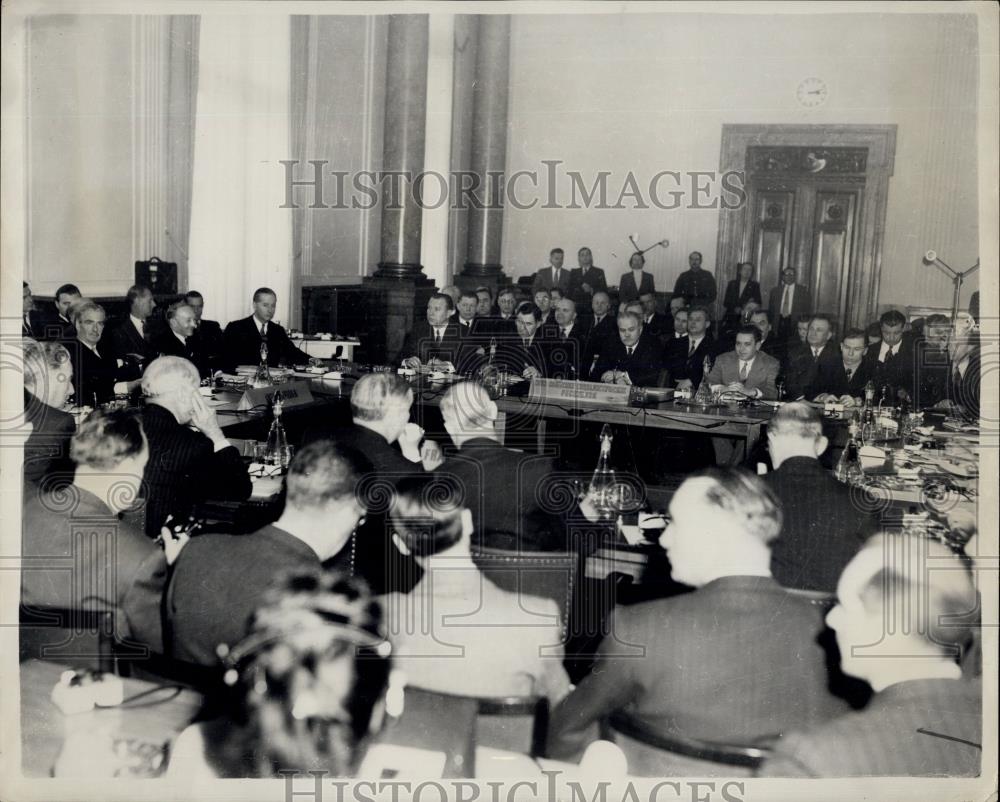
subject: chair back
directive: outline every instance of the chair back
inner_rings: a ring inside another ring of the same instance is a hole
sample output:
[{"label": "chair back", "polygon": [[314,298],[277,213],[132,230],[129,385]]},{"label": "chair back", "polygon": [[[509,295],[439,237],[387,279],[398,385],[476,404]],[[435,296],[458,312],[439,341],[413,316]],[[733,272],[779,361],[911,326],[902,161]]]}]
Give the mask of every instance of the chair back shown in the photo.
[{"label": "chair back", "polygon": [[477,745],[488,746],[538,757],[543,756],[548,732],[550,708],[548,698],[541,696],[510,696],[506,697],[478,697],[477,736]]},{"label": "chair back", "polygon": [[482,546],[474,546],[472,555],[473,560],[487,578],[501,589],[522,597],[540,597],[554,600],[560,612],[561,624],[561,635],[565,638],[575,585],[580,566],[580,555],[575,553],[511,550]]},{"label": "chair back", "polygon": [[[643,722],[623,711],[615,711],[607,720],[612,740],[622,747],[629,760],[629,773],[638,776],[728,776],[739,775],[748,776],[771,755],[771,749],[766,744],[775,739],[768,737],[750,745],[709,741],[675,733],[665,734],[655,731]],[[640,748],[631,748],[636,743]]]}]

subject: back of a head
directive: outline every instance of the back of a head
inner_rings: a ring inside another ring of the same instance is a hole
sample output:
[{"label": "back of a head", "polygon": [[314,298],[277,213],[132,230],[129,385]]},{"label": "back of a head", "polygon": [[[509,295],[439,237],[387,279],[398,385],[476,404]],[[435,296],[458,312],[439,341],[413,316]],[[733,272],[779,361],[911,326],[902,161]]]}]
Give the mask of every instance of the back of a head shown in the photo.
[{"label": "back of a head", "polygon": [[22,341],[23,353],[23,366],[24,388],[43,401],[46,397],[50,371],[71,370],[69,353],[63,345],[54,341],[44,341],[40,342],[25,337]]},{"label": "back of a head", "polygon": [[362,376],[352,389],[350,399],[353,419],[368,422],[382,421],[393,406],[404,403],[410,398],[411,390],[410,385],[399,375],[391,373],[370,373]]},{"label": "back of a head", "polygon": [[75,464],[99,471],[113,471],[125,460],[140,454],[145,446],[145,439],[140,420],[136,412],[129,410],[97,411],[90,414],[78,427],[71,441],[70,454]]},{"label": "back of a head", "polygon": [[359,491],[359,483],[373,471],[372,466],[364,456],[354,449],[327,439],[321,439],[308,444],[296,453],[291,463],[286,480],[286,505],[296,510],[321,510],[331,503],[346,503],[357,498]]},{"label": "back of a head", "polygon": [[445,420],[461,431],[471,431],[485,429],[492,429],[496,416],[496,407],[485,388],[477,382],[466,381],[454,384],[446,391],[440,402],[441,413]]},{"label": "back of a head", "polygon": [[768,424],[768,432],[771,437],[778,438],[799,438],[815,442],[823,435],[822,421],[817,410],[804,402],[791,402],[783,405],[777,409]]},{"label": "back of a head", "polygon": [[178,389],[187,387],[196,388],[200,382],[200,374],[192,362],[181,357],[173,356],[161,356],[151,362],[144,371],[141,382],[142,391],[145,396],[154,400],[158,397]]},{"label": "back of a head", "polygon": [[222,652],[228,668],[225,680],[233,689],[229,712],[232,724],[221,741],[208,745],[209,757],[221,765],[223,776],[273,777],[281,770],[307,771],[321,768],[335,776],[351,776],[356,770],[364,739],[379,726],[380,702],[386,695],[391,667],[391,648],[384,631],[381,610],[362,580],[335,572],[305,572],[280,576],[267,591],[250,622],[246,639]]},{"label": "back of a head", "polygon": [[696,474],[694,478],[706,481],[703,487],[704,499],[709,508],[724,515],[732,525],[731,533],[741,536],[749,536],[765,545],[770,545],[780,534],[783,519],[780,503],[769,486],[758,477],[743,470],[712,468]]},{"label": "back of a head", "polygon": [[432,474],[408,477],[397,483],[390,519],[410,553],[419,557],[430,556],[445,551],[459,542],[463,534],[462,512],[465,506],[464,491],[460,483],[453,477]]}]

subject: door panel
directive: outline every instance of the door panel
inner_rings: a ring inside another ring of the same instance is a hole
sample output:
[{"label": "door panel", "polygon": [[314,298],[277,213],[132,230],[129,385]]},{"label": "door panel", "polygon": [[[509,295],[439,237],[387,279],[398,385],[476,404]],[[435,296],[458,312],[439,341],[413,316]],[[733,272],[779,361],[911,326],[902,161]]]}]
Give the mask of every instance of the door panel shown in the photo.
[{"label": "door panel", "polygon": [[763,189],[755,193],[755,218],[752,258],[757,267],[757,277],[765,299],[769,290],[779,283],[781,269],[786,265],[792,245],[795,198],[795,192],[787,190],[771,190]]},{"label": "door panel", "polygon": [[816,194],[813,220],[812,253],[810,261],[811,284],[815,310],[832,313],[839,318],[846,316],[846,292],[850,279],[852,241],[857,202],[856,194],[852,192],[819,189]]}]

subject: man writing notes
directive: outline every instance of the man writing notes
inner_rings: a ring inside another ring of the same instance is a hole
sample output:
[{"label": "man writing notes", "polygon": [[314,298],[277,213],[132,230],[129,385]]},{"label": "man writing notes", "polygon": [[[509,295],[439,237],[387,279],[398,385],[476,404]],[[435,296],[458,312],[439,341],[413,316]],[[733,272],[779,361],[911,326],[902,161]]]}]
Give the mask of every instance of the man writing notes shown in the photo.
[{"label": "man writing notes", "polygon": [[659,386],[663,367],[663,354],[658,338],[645,333],[641,317],[634,312],[624,312],[617,317],[618,339],[608,340],[598,358],[591,378],[606,383],[645,386]]},{"label": "man writing notes", "polygon": [[261,359],[261,346],[266,344],[269,364],[273,366],[310,364],[310,357],[293,344],[284,328],[273,320],[276,308],[277,296],[273,289],[261,287],[253,294],[253,313],[248,317],[228,323],[223,336],[227,367],[230,371],[241,365],[258,365]]},{"label": "man writing notes", "polygon": [[426,365],[432,366],[449,364],[453,367],[458,358],[458,352],[461,338],[457,323],[451,318],[455,307],[451,297],[442,293],[434,293],[428,301],[425,320],[417,322],[405,338],[400,354],[404,368],[416,369]]},{"label": "man writing notes", "polygon": [[780,367],[779,361],[760,351],[762,337],[760,330],[754,326],[744,326],[736,332],[735,350],[721,354],[717,357],[708,377],[709,382],[712,390],[737,392],[750,398],[777,399],[776,381]]},{"label": "man writing notes", "polygon": [[702,267],[703,254],[694,250],[689,256],[689,269],[681,273],[675,282],[674,291],[674,296],[684,296],[691,306],[701,306],[710,307],[715,301],[717,293],[717,288],[714,276]]}]

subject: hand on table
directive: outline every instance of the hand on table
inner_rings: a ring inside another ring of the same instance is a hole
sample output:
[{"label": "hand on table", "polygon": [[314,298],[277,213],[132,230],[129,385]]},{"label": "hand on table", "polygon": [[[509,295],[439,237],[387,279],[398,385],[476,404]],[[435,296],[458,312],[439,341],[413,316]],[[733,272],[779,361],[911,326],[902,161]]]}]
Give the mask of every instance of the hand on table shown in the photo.
[{"label": "hand on table", "polygon": [[420,448],[421,462],[426,472],[432,471],[439,467],[444,461],[443,451],[438,443],[432,440],[424,440]]},{"label": "hand on table", "polygon": [[402,367],[413,370],[419,369],[421,365],[421,362],[419,358],[414,356],[403,360]]},{"label": "hand on table", "polygon": [[537,378],[541,376],[541,374],[539,370],[533,366],[527,366],[522,373],[522,377],[526,379],[530,379]]}]

